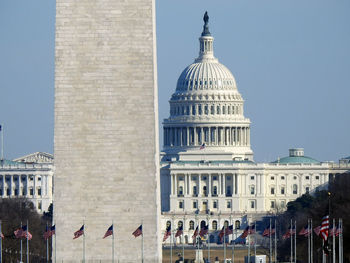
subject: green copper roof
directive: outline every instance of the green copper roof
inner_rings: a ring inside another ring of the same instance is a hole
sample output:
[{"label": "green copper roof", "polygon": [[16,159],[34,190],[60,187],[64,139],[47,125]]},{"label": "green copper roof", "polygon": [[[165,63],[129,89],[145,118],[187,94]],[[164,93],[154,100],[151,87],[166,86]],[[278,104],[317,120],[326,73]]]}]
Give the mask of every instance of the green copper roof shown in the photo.
[{"label": "green copper roof", "polygon": [[0,166],[10,166],[8,165],[14,166],[23,165],[23,163],[21,163],[5,159],[1,160],[0,161]]},{"label": "green copper roof", "polygon": [[289,164],[289,163],[294,164],[319,164],[320,162],[310,157],[304,156],[287,156],[289,157],[284,157],[280,159],[273,162],[271,163]]}]

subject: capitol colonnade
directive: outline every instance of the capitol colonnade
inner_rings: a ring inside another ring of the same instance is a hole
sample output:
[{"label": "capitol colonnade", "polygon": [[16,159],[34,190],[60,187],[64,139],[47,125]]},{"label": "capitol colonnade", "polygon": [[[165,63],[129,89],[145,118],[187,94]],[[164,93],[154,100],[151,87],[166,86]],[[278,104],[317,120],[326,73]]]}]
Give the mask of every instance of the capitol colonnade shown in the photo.
[{"label": "capitol colonnade", "polygon": [[250,146],[250,126],[234,126],[236,127],[222,125],[218,126],[214,125],[208,126],[196,126],[194,125],[189,127],[164,127],[164,143],[163,141],[165,147],[170,146],[170,147],[177,146],[201,146],[204,142],[206,146],[216,146],[220,145],[224,146]]}]

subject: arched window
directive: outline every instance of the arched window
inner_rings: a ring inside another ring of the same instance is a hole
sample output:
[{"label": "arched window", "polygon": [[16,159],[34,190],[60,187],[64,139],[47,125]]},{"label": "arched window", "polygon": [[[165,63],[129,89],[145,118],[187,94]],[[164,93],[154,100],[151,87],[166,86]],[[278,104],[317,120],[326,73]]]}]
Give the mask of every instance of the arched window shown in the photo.
[{"label": "arched window", "polygon": [[229,225],[229,223],[226,219],[224,223],[225,228],[227,228]]},{"label": "arched window", "polygon": [[192,107],[192,115],[196,115],[196,107],[194,104]]},{"label": "arched window", "polygon": [[214,220],[212,223],[212,228],[213,230],[217,230],[217,221]]},{"label": "arched window", "polygon": [[213,195],[216,196],[217,196],[217,186],[214,186],[213,189]]},{"label": "arched window", "polygon": [[189,223],[189,230],[194,230],[194,221],[191,220]]},{"label": "arched window", "polygon": [[217,109],[217,114],[220,114],[220,106],[218,104]]},{"label": "arched window", "polygon": [[298,187],[295,183],[293,186],[293,194],[298,194]]},{"label": "arched window", "polygon": [[178,194],[182,196],[183,194],[183,186],[179,186],[179,189]]},{"label": "arched window", "polygon": [[206,225],[206,221],[202,220],[200,224],[201,229],[205,227]]},{"label": "arched window", "polygon": [[183,226],[183,222],[181,221],[179,221],[178,224],[178,228],[179,228]]},{"label": "arched window", "polygon": [[237,220],[235,222],[235,229],[240,229],[240,222],[241,221]]},{"label": "arched window", "polygon": [[215,113],[215,109],[213,104],[211,107],[211,114],[214,115]]},{"label": "arched window", "polygon": [[203,195],[206,196],[207,196],[207,187],[205,186],[203,186]]},{"label": "arched window", "polygon": [[171,227],[171,222],[169,221],[167,221],[166,223],[166,227],[167,229],[170,225]]}]

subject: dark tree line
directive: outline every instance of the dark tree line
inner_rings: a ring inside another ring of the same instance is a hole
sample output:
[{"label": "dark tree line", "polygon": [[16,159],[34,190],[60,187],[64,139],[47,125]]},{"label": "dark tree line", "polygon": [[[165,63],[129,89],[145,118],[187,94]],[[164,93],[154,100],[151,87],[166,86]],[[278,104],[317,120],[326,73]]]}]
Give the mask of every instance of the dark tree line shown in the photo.
[{"label": "dark tree line", "polygon": [[[46,262],[46,242],[43,237],[47,222],[51,227],[52,217],[52,204],[50,207],[49,212],[42,215],[38,214],[31,202],[24,198],[9,198],[5,199],[0,199],[0,219],[2,223],[2,232],[5,238],[2,240],[3,250],[3,263],[12,262],[19,262],[20,258],[20,239],[15,238],[14,231],[20,227],[22,221],[22,225],[26,225],[28,219],[29,231],[33,237],[29,242],[29,254],[30,262]],[[26,240],[24,237],[22,240],[23,262],[26,258]],[[51,240],[49,240],[49,254],[51,254]]]},{"label": "dark tree line", "polygon": [[[278,216],[278,220],[279,226],[278,231],[281,242],[278,243],[279,247],[279,260],[289,261],[290,255],[290,239],[282,240],[282,236],[290,225],[290,219],[296,220],[297,224],[297,256],[299,262],[307,262],[308,254],[308,242],[307,237],[301,236],[298,235],[299,232],[307,223],[308,218],[312,218],[313,222],[313,228],[321,225],[322,217],[329,213],[329,200],[330,202],[330,227],[332,226],[334,217],[336,220],[336,227],[338,224],[338,219],[343,218],[343,228],[344,262],[350,262],[350,190],[350,174],[343,174],[339,175],[329,182],[329,191],[316,191],[313,195],[305,194],[292,202],[288,203],[288,207],[286,212]],[[314,262],[321,262],[322,248],[322,239],[313,232],[313,245],[314,255],[313,253]],[[336,238],[336,252],[338,258],[338,238]],[[329,237],[331,242],[333,240]]]}]

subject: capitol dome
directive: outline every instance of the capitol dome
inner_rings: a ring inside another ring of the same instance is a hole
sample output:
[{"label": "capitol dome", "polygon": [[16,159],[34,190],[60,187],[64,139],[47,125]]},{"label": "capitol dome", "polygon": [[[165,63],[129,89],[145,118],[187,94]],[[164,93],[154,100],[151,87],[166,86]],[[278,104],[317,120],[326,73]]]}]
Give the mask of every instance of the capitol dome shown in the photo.
[{"label": "capitol dome", "polygon": [[250,120],[244,117],[243,105],[244,101],[237,88],[235,78],[228,68],[221,64],[214,55],[213,46],[214,39],[209,31],[208,23],[209,19],[206,13],[204,20],[204,24],[202,33],[199,39],[199,56],[195,59],[193,63],[186,67],[180,75],[177,82],[176,89],[170,99],[170,116],[163,121],[164,131],[164,151],[168,154],[183,152],[182,156],[199,153],[201,154],[204,147],[207,151],[206,155],[210,160],[209,151],[213,154],[213,158],[218,158],[218,154],[226,153],[228,159],[239,160],[253,160],[253,153],[250,147]]}]

